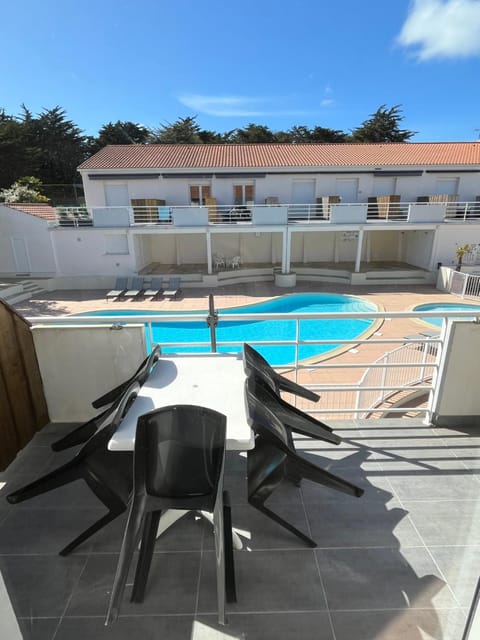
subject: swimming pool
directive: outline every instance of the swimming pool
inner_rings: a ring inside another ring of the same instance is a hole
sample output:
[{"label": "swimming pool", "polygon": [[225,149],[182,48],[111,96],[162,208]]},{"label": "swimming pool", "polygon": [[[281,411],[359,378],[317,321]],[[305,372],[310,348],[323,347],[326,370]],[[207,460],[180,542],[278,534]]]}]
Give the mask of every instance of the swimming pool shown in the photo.
[{"label": "swimming pool", "polygon": [[[467,311],[472,310],[476,311],[476,315],[480,314],[480,305],[461,303],[432,303],[428,304],[425,304],[414,307],[414,311],[437,311],[441,312],[460,311]],[[429,317],[427,318],[423,318],[423,321],[435,325],[433,326],[441,327],[443,322],[443,317]],[[466,320],[471,318],[462,318]]]},{"label": "swimming pool", "polygon": [[[293,363],[295,359],[295,347],[291,345],[280,346],[256,345],[257,341],[286,340],[295,340],[296,330],[296,320],[233,321],[221,320],[217,326],[216,335],[217,342],[251,342],[272,365],[284,365]],[[368,312],[378,310],[375,305],[354,296],[318,293],[316,294],[291,294],[252,305],[218,310],[221,315],[237,314],[290,313]],[[352,318],[300,320],[300,340],[355,339],[372,326],[374,320],[369,318],[351,319]],[[210,342],[210,330],[203,321],[184,323],[178,322],[152,323],[153,341],[162,344],[169,342],[179,342],[188,345],[197,342]],[[130,310],[100,311],[78,314],[90,316],[109,316],[168,315],[172,312]],[[299,350],[299,356],[301,360],[318,356],[338,348],[338,344],[302,345]],[[186,347],[162,347],[163,352],[209,352],[211,347]],[[218,346],[216,350],[226,352],[239,352],[242,346]],[[199,313],[185,312],[173,312],[177,315]]]}]

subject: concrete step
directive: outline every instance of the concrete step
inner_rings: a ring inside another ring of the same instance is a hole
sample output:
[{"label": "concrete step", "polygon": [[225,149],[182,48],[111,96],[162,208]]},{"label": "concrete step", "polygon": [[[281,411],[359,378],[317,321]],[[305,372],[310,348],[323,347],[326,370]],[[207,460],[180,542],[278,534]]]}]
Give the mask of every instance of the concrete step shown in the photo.
[{"label": "concrete step", "polygon": [[46,291],[36,280],[20,280],[8,286],[0,289],[0,298],[1,298],[10,305],[27,300],[33,297]]}]

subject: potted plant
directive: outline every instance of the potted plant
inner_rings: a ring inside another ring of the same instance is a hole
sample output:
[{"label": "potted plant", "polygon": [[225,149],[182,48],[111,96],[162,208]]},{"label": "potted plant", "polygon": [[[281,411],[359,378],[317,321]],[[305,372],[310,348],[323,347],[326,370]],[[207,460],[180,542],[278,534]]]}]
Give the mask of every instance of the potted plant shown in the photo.
[{"label": "potted plant", "polygon": [[463,262],[464,255],[470,252],[471,248],[469,244],[464,244],[466,245],[459,246],[457,247],[456,252],[457,263],[456,266],[456,271],[461,271],[462,262]]}]

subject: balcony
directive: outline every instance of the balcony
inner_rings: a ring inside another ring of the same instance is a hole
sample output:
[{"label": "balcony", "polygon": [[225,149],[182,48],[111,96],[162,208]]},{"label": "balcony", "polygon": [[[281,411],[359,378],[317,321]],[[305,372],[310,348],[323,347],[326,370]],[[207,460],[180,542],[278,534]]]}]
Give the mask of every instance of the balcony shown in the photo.
[{"label": "balcony", "polygon": [[[225,481],[232,497],[233,523],[243,542],[243,549],[235,552],[238,603],[228,606],[229,626],[222,628],[216,624],[215,577],[211,571],[213,548],[211,528],[191,514],[166,533],[156,547],[151,578],[144,604],[130,604],[128,587],[121,616],[112,628],[103,626],[125,520],[119,518],[65,559],[58,556],[58,551],[102,511],[82,482],[12,507],[3,500],[0,510],[0,571],[10,603],[3,594],[3,620],[16,619],[24,639],[54,640],[88,638],[165,637],[169,639],[311,638],[326,640],[418,640],[429,637],[438,640],[460,640],[477,581],[479,560],[478,455],[480,436],[474,429],[436,427],[421,417],[362,420],[359,406],[352,401],[351,410],[359,409],[356,418],[344,419],[339,412],[330,411],[331,424],[343,440],[339,447],[299,437],[295,446],[306,457],[366,490],[361,499],[351,498],[303,480],[301,487],[286,485],[274,495],[275,509],[316,540],[317,549],[306,548],[299,540],[247,505],[244,453],[228,453]],[[70,458],[71,452],[52,453],[50,443],[73,426],[56,419],[36,435],[1,476],[2,496]],[[108,352],[97,350],[106,341],[90,338],[82,344],[75,329],[75,372],[67,368],[68,353],[62,348],[52,370],[57,391],[49,406],[71,410],[71,399],[88,397],[87,388],[101,372],[88,367],[88,349],[96,348],[99,363]],[[363,363],[376,364],[370,342],[384,350],[397,340],[393,326],[409,317],[390,313],[380,335],[357,342]],[[316,381],[310,362],[295,368],[295,374],[322,392],[321,406],[333,394],[339,382],[331,380],[329,385]],[[128,330],[110,331],[119,318],[113,317],[107,326],[98,327],[98,318],[87,320],[93,332],[102,332],[112,340],[125,336],[125,344],[134,345]],[[413,357],[393,362],[400,371],[418,369],[419,361]],[[355,374],[360,369],[353,353],[349,362],[339,363]],[[321,363],[327,375],[334,373],[335,358]],[[79,319],[62,318],[63,329],[54,326],[57,335]],[[418,346],[428,344],[428,339],[397,339]],[[430,364],[431,349],[416,350],[425,356],[420,365]],[[438,338],[434,366],[435,370],[444,339]],[[124,356],[133,360],[139,354],[128,351]],[[47,396],[52,386],[45,376]],[[385,383],[387,388],[393,386],[391,376]],[[399,391],[406,379],[400,378]]]},{"label": "balcony", "polygon": [[325,206],[317,204],[290,204],[237,206],[229,205],[187,206],[83,207],[57,207],[57,220],[53,222],[53,226],[77,228],[81,226],[108,227],[138,227],[145,226],[157,229],[177,227],[199,227],[225,225],[230,226],[247,225],[251,226],[270,225],[296,225],[301,224],[318,226],[336,224],[419,223],[467,222],[480,220],[480,202],[393,202],[380,205],[369,203],[338,203]]}]

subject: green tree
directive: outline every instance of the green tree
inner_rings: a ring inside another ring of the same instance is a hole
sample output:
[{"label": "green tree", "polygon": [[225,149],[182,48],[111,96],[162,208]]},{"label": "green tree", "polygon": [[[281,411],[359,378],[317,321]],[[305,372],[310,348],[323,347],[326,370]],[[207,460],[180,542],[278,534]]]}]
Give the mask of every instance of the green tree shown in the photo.
[{"label": "green tree", "polygon": [[364,121],[361,126],[353,130],[351,138],[354,142],[403,142],[409,140],[416,132],[399,128],[404,118],[399,104],[388,109],[385,105],[381,105],[373,115],[372,113],[370,119]]},{"label": "green tree", "polygon": [[17,118],[6,114],[3,108],[0,112],[0,188],[6,188],[22,175],[33,175],[37,173],[40,155],[39,151],[29,143],[25,134],[25,128],[22,121]]},{"label": "green tree", "polygon": [[24,107],[23,122],[25,136],[29,146],[33,147],[39,151],[38,169],[34,174],[45,184],[72,184],[76,179],[78,165],[87,157],[88,152],[82,132],[71,120],[67,119],[65,111],[61,107],[57,106],[51,109],[42,111],[36,118]]},{"label": "green tree", "polygon": [[109,145],[144,144],[149,140],[150,130],[142,125],[128,121],[117,121],[114,123],[111,122],[102,126],[97,137],[99,148]]},{"label": "green tree", "polygon": [[16,181],[10,188],[7,188],[0,191],[0,201],[7,203],[15,203],[48,202],[48,198],[40,193],[43,186],[40,180],[32,176],[25,176]]},{"label": "green tree", "polygon": [[149,138],[149,143],[164,144],[202,144],[201,131],[195,117],[178,118],[174,123],[167,123],[156,129],[152,129]]},{"label": "green tree", "polygon": [[237,144],[254,143],[268,143],[277,142],[277,136],[269,128],[263,125],[258,125],[251,123],[242,129],[235,129],[227,135],[225,141],[229,143]]}]

